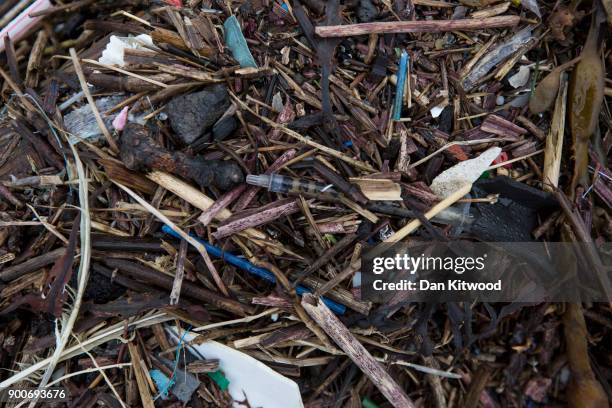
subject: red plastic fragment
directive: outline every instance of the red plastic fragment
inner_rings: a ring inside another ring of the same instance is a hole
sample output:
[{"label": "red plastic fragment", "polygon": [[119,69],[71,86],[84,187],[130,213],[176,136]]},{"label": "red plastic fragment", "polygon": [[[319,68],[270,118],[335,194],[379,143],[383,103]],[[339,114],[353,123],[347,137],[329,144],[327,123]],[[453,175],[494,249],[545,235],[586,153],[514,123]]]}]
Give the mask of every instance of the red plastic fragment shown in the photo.
[{"label": "red plastic fragment", "polygon": [[[507,153],[505,152],[501,152],[499,156],[493,161],[493,165],[505,162],[509,160],[509,157]],[[512,164],[510,163],[511,164],[506,164],[502,167],[508,168],[508,169],[512,168]]]}]

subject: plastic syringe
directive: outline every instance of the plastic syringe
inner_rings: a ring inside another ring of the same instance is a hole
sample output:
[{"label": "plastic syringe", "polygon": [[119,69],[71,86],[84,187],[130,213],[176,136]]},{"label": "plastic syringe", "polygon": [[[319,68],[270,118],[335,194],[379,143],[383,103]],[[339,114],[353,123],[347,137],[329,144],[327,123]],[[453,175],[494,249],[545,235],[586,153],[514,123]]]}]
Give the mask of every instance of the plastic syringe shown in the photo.
[{"label": "plastic syringe", "polygon": [[302,194],[317,197],[325,197],[336,198],[340,196],[340,193],[334,189],[332,184],[324,184],[313,181],[305,180],[274,174],[267,175],[247,175],[246,180],[248,184],[265,188],[272,192]]}]

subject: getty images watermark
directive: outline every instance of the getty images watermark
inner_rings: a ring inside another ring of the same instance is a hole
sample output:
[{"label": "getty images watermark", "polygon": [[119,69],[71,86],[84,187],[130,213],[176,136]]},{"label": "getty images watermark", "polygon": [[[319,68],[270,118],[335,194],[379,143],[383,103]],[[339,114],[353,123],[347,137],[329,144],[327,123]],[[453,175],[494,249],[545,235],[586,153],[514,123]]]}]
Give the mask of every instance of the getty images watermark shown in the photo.
[{"label": "getty images watermark", "polygon": [[584,301],[607,302],[612,300],[611,271],[612,247],[607,243],[597,248],[590,247],[586,244],[529,242],[511,243],[476,243],[468,241],[455,241],[450,243],[427,242],[406,244],[382,244],[364,254],[362,258],[362,296],[364,300],[383,301],[402,299],[409,301],[476,301],[499,302]]},{"label": "getty images watermark", "polygon": [[[380,275],[387,271],[403,271],[413,276],[418,273],[438,271],[453,272],[457,275],[472,271],[484,271],[487,253],[477,257],[455,257],[427,256],[423,254],[415,257],[406,253],[397,254],[393,257],[373,257],[372,262],[372,274]],[[427,279],[419,279],[415,281],[407,279],[402,279],[396,282],[388,282],[381,278],[373,281],[373,289],[379,291],[389,290],[394,291],[400,290],[407,291],[444,291],[449,290],[458,291],[475,290],[502,291],[502,280],[498,278],[497,282],[472,282],[461,279],[448,279],[444,281],[431,281]]]}]

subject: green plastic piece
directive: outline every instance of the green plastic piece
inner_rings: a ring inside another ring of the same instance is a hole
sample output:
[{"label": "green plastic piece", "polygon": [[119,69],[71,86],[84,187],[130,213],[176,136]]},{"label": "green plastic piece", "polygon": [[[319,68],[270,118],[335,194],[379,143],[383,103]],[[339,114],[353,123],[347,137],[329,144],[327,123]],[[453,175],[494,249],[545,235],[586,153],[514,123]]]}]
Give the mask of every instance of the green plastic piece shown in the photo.
[{"label": "green plastic piece", "polygon": [[490,172],[487,170],[485,170],[479,178],[479,180],[482,179],[486,179],[490,178]]},{"label": "green plastic piece", "polygon": [[372,401],[366,397],[365,396],[362,400],[362,408],[378,408],[378,406]]},{"label": "green plastic piece", "polygon": [[330,234],[324,234],[323,238],[329,242],[333,244],[336,244],[337,242],[337,240],[334,235]]},{"label": "green plastic piece", "polygon": [[250,51],[245,38],[243,34],[238,21],[234,15],[233,15],[224,22],[224,34],[225,42],[235,60],[239,63],[242,68],[250,67],[257,68],[257,65]]},{"label": "green plastic piece", "polygon": [[220,370],[217,370],[217,371],[206,374],[220,387],[221,391],[225,391],[227,390],[229,385],[229,381]]}]

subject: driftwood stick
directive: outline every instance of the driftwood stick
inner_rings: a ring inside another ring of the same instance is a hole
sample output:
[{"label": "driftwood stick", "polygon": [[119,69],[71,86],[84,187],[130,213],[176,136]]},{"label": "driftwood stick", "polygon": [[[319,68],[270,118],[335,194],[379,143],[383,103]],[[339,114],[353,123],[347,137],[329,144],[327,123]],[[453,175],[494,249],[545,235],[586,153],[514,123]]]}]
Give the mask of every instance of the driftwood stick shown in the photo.
[{"label": "driftwood stick", "polygon": [[147,382],[146,378],[146,374],[143,372],[142,363],[141,364],[142,359],[137,345],[132,342],[128,342],[128,348],[132,362],[132,367],[137,383],[142,405],[145,408],[154,408],[153,398],[152,398]]},{"label": "driftwood stick", "polygon": [[565,133],[566,104],[567,98],[568,84],[563,74],[562,76],[562,83],[556,99],[551,126],[546,141],[544,153],[544,166],[542,174],[543,190],[551,192],[555,190],[558,186],[561,167],[563,144],[563,137]]},{"label": "driftwood stick", "polygon": [[148,211],[179,235],[190,244],[196,248],[196,249],[202,257],[213,278],[213,279],[220,290],[225,296],[229,296],[229,293],[225,285],[221,279],[204,246],[177,226],[158,210],[137,194],[128,188],[116,182],[114,183],[123,190],[141,205],[145,207]]},{"label": "driftwood stick", "polygon": [[205,226],[209,224],[222,210],[226,208],[234,201],[243,194],[246,189],[248,185],[242,184],[224,194],[207,209],[203,211],[198,220]]},{"label": "driftwood stick", "polygon": [[[356,300],[351,292],[341,287],[337,286],[327,292],[326,297],[338,302],[364,315],[368,315],[369,312],[372,306],[372,303],[363,301]],[[327,282],[319,278],[311,276],[309,276],[303,279],[303,285],[315,291],[316,291],[323,287]],[[290,279],[295,279],[296,275],[293,273],[289,274]]]},{"label": "driftwood stick", "polygon": [[373,357],[357,339],[350,332],[347,328],[327,307],[324,303],[319,301],[315,296],[309,294],[303,296],[302,306],[310,316],[334,341],[350,358],[373,383],[394,407],[409,408],[413,408],[414,404],[390,375]]},{"label": "driftwood stick", "polygon": [[488,28],[505,27],[516,26],[520,20],[520,16],[498,16],[488,18],[476,19],[413,21],[400,21],[378,22],[333,26],[316,26],[315,33],[321,37],[345,37],[370,34],[405,33],[463,31],[480,30]]},{"label": "driftwood stick", "polygon": [[0,273],[0,281],[8,282],[53,263],[65,252],[65,248],[62,247],[29,259],[22,263],[8,267],[1,272]]},{"label": "driftwood stick", "polygon": [[232,218],[221,224],[217,230],[213,235],[216,239],[220,239],[243,230],[268,223],[276,219],[298,212],[300,208],[297,200],[289,198],[277,201],[264,206],[252,211],[245,211],[244,215],[237,214]]},{"label": "driftwood stick", "polygon": [[320,257],[314,261],[314,262],[301,272],[299,274],[297,279],[295,279],[294,285],[301,283],[305,278],[329,262],[333,258],[342,250],[352,243],[357,237],[357,234],[348,234],[337,243],[333,247],[329,249]]},{"label": "driftwood stick", "polygon": [[[424,214],[425,218],[429,220],[445,209],[449,207],[471,191],[472,184],[468,183],[460,188],[452,194],[432,207],[431,209]],[[414,219],[396,232],[390,237],[385,240],[385,242],[398,242],[422,225],[421,221],[418,219]]]},{"label": "driftwood stick", "polygon": [[186,240],[181,240],[179,250],[175,275],[170,296],[170,305],[176,305],[179,303],[180,295],[184,277],[185,265],[185,261],[187,253],[187,249],[188,245]]}]

